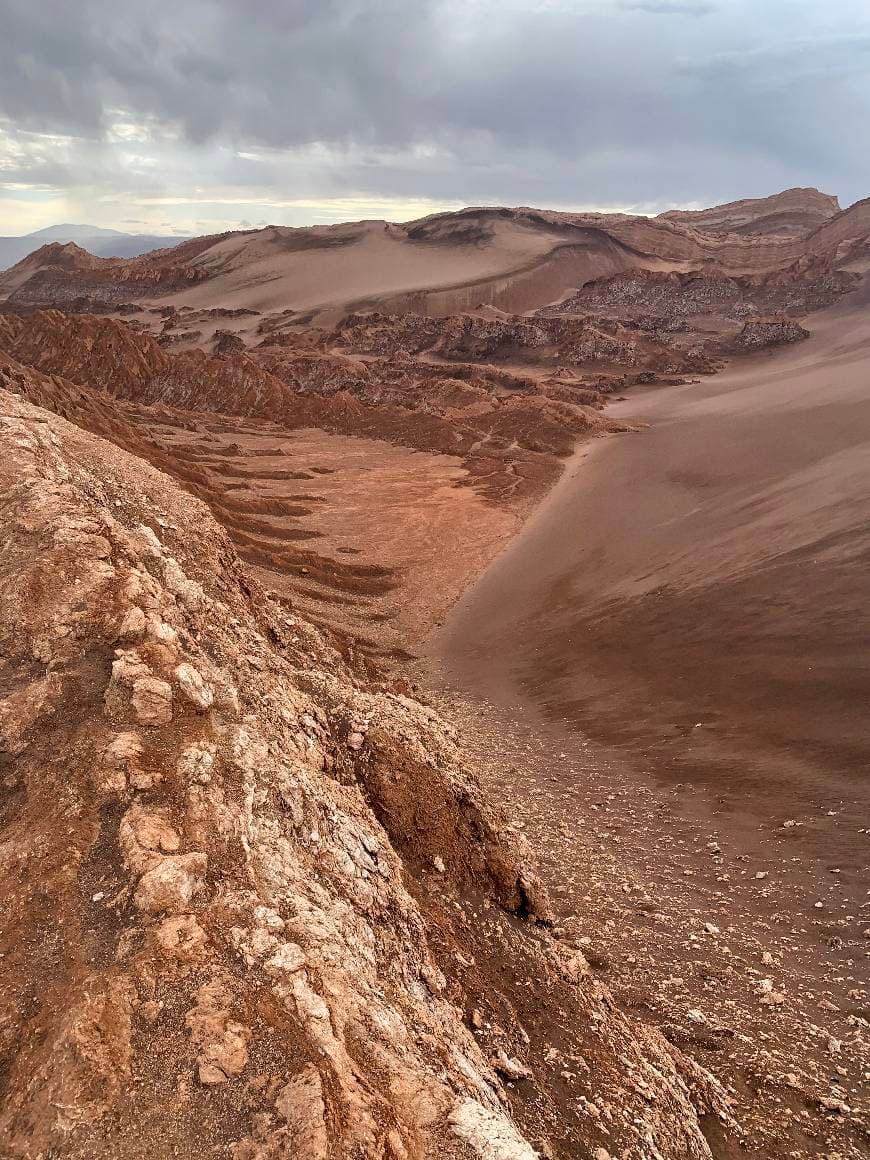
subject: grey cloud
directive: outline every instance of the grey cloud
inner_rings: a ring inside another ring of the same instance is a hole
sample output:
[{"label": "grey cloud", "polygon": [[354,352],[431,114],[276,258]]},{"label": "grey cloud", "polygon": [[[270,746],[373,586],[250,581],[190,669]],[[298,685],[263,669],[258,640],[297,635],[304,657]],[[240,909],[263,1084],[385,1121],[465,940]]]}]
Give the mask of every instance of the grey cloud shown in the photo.
[{"label": "grey cloud", "polygon": [[655,15],[670,15],[705,16],[717,11],[718,5],[706,0],[621,0],[620,8],[630,11],[640,11]]},{"label": "grey cloud", "polygon": [[[766,193],[778,185],[818,183],[853,199],[870,191],[870,160],[856,147],[870,116],[870,76],[866,67],[870,20],[860,0],[841,0],[836,9],[820,0],[729,0],[589,0],[533,7],[518,0],[415,0],[248,0],[158,0],[136,7],[106,0],[0,0],[0,112],[17,128],[77,135],[81,143],[55,169],[43,154],[39,165],[58,182],[106,182],[135,196],[179,186],[234,188],[292,197],[328,196],[362,190],[381,196],[583,204],[669,203]],[[144,143],[117,142],[109,133],[121,110],[151,135]],[[131,154],[154,155],[160,162],[150,173]],[[651,14],[706,18],[650,20]],[[33,159],[21,172],[40,168]]]}]

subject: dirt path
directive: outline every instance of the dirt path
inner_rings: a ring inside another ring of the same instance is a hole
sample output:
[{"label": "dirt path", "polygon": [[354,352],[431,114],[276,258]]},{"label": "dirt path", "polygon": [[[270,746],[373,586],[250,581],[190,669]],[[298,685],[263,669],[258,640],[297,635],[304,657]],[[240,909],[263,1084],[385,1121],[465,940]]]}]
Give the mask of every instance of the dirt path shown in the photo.
[{"label": "dirt path", "polygon": [[745,1155],[867,1156],[868,1145],[868,1019],[870,744],[868,637],[870,633],[870,533],[870,295],[810,319],[812,339],[786,354],[755,360],[703,384],[637,396],[617,406],[619,415],[651,426],[586,446],[522,532],[469,591],[429,646],[435,681],[465,723],[467,747],[539,850],[568,936],[585,939],[623,1003],[654,1022],[736,1087],[748,1133]]}]

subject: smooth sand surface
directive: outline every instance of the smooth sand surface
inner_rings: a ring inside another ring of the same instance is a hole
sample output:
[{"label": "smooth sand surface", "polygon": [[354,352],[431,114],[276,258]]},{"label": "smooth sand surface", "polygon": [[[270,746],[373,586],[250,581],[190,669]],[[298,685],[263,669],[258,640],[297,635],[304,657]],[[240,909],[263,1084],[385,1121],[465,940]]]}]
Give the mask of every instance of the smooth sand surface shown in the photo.
[{"label": "smooth sand surface", "polygon": [[516,538],[458,604],[429,647],[454,686],[501,703],[528,702],[551,719],[628,749],[659,777],[704,785],[747,815],[789,817],[801,804],[815,809],[847,799],[857,811],[870,805],[870,568],[870,286],[808,321],[812,339],[790,350],[752,358],[699,385],[657,389],[616,405],[611,413],[650,427],[583,446],[558,485]]},{"label": "smooth sand surface", "polygon": [[365,222],[341,227],[306,241],[304,249],[292,230],[263,231],[253,235],[234,236],[206,251],[196,263],[212,271],[212,279],[168,298],[176,305],[196,308],[215,305],[258,309],[310,309],[420,289],[453,285],[500,275],[523,267],[554,250],[560,238],[510,222],[496,224],[486,246],[467,242],[460,235],[453,241],[429,243],[409,241],[401,230],[383,222]]}]

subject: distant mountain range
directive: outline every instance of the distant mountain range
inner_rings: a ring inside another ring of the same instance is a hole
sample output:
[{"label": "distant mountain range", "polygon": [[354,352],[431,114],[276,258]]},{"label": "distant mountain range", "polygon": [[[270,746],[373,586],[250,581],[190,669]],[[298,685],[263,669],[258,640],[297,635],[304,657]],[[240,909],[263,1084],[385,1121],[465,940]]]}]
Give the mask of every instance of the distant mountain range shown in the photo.
[{"label": "distant mountain range", "polygon": [[176,235],[130,234],[90,225],[65,223],[47,227],[23,236],[0,236],[0,271],[12,266],[43,245],[52,242],[73,242],[97,256],[131,258],[154,249],[174,245],[187,239]]}]

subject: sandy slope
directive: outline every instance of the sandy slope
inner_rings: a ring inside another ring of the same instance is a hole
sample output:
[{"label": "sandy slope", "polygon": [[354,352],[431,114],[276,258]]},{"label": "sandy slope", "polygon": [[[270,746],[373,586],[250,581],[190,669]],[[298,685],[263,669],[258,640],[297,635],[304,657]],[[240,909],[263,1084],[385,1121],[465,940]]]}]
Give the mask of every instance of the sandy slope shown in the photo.
[{"label": "sandy slope", "polygon": [[742,788],[751,788],[759,809],[761,792],[783,795],[832,791],[835,785],[863,793],[855,758],[870,746],[865,708],[870,682],[863,646],[869,629],[866,514],[870,491],[870,402],[866,393],[870,345],[870,295],[866,291],[811,319],[812,339],[786,355],[744,363],[710,382],[637,396],[616,408],[624,418],[652,423],[652,428],[579,452],[588,462],[567,476],[521,535],[461,603],[438,645],[471,681],[513,681],[549,710],[646,745],[669,738],[682,775],[733,775],[739,759]]},{"label": "sandy slope", "polygon": [[[470,209],[401,225],[375,221],[299,229],[280,227],[230,235],[201,251],[189,264],[208,280],[172,295],[174,305],[198,308],[215,304],[264,310],[284,308],[320,312],[361,302],[439,314],[486,304],[519,312],[556,300],[567,288],[629,268],[690,269],[713,261],[734,273],[781,268],[805,254],[833,254],[837,248],[867,234],[870,203],[860,203],[836,214],[835,201],[813,191],[789,191],[763,201],[705,211],[696,225],[693,215],[664,215],[655,219],[638,216],[494,208]],[[768,237],[744,236],[744,231],[773,217],[777,223]],[[710,214],[720,232],[707,232]]]},{"label": "sandy slope", "polygon": [[[406,292],[422,286],[435,287],[493,276],[523,266],[552,250],[553,237],[510,222],[497,226],[487,247],[480,247],[460,237],[435,246],[409,243],[403,230],[380,220],[304,231],[277,228],[250,235],[233,235],[204,253],[196,262],[220,279],[220,305],[265,310],[282,308],[301,309],[319,308],[373,296]],[[213,280],[172,297],[173,304],[195,307],[212,305],[216,298]]]},{"label": "sandy slope", "polygon": [[821,255],[838,264],[848,262],[854,241],[865,238],[870,227],[870,203],[860,203],[836,214],[835,201],[814,191],[788,191],[773,198],[706,211],[697,222],[693,215],[665,215],[654,219],[617,214],[575,214],[533,209],[474,208],[401,225],[373,221],[299,229],[279,227],[225,236],[193,257],[189,266],[202,281],[164,296],[160,301],[197,309],[215,306],[265,311],[290,309],[327,325],[352,308],[366,307],[440,315],[487,306],[519,314],[556,301],[585,282],[631,269],[676,270],[706,269],[710,263],[735,274],[779,270],[808,255]]},{"label": "sandy slope", "polygon": [[[870,633],[867,512],[870,501],[870,288],[807,320],[813,336],[798,349],[745,361],[712,381],[636,395],[612,409],[640,429],[587,445],[525,528],[461,601],[430,645],[436,676],[465,711],[468,742],[489,766],[490,788],[523,811],[527,834],[544,857],[563,921],[578,923],[607,961],[620,960],[620,1000],[698,1043],[698,1055],[748,1091],[758,1156],[866,1155],[867,1054],[863,1029],[868,991],[867,820],[870,809],[867,640]],[[817,1131],[840,1131],[832,1115],[820,1130],[815,1098],[841,1098],[846,1088],[856,1114],[841,1125],[858,1136],[826,1149]],[[620,890],[642,936],[643,950],[621,943]],[[700,1008],[702,1023],[736,1037],[730,1052],[692,1030]],[[776,1016],[758,1000],[760,975],[774,979]],[[610,885],[603,886],[601,866],[612,858]],[[661,985],[662,963],[679,993]]]}]

